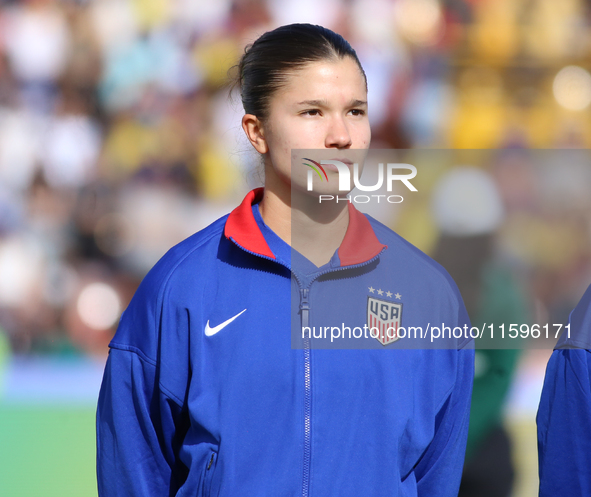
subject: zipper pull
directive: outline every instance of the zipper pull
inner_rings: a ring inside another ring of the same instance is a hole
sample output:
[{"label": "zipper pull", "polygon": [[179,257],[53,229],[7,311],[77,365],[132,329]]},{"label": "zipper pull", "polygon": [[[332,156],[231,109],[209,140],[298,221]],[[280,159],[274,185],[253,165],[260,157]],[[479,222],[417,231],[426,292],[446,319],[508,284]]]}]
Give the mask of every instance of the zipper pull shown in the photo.
[{"label": "zipper pull", "polygon": [[309,289],[305,288],[300,289],[300,306],[302,327],[309,327],[309,303],[308,299],[309,295]]}]

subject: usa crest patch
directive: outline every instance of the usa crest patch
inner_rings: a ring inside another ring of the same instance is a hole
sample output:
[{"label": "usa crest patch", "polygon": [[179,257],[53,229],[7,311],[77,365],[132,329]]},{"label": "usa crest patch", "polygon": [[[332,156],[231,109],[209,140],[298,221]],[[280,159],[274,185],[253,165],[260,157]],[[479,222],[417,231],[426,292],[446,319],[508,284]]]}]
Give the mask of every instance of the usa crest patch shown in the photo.
[{"label": "usa crest patch", "polygon": [[376,338],[383,345],[387,345],[399,339],[398,331],[400,327],[402,308],[402,304],[378,299],[372,297],[368,297],[367,310],[367,324],[372,337]]}]

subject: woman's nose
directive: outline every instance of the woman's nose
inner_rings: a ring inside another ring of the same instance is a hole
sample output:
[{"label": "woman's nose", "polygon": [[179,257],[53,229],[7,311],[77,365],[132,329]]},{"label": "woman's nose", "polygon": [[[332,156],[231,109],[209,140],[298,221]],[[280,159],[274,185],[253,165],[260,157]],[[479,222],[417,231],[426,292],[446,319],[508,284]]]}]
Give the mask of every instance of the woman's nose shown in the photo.
[{"label": "woman's nose", "polygon": [[330,121],[329,128],[328,127],[325,143],[326,148],[346,148],[350,146],[352,142],[347,124],[342,117],[336,117]]}]

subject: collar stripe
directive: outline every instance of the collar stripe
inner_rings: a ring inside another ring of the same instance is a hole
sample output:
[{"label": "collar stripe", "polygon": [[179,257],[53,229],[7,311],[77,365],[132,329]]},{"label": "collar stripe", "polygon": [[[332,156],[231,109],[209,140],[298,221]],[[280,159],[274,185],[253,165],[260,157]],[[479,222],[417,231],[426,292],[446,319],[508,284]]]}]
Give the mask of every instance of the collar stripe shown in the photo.
[{"label": "collar stripe", "polygon": [[[224,230],[225,236],[249,251],[272,259],[276,259],[259,228],[252,213],[252,205],[262,200],[264,188],[260,187],[253,190],[247,194],[241,204],[232,211],[227,218]],[[367,217],[356,209],[353,204],[349,202],[349,224],[342,243],[338,250],[338,256],[342,266],[361,264],[377,256],[387,246],[379,242]]]},{"label": "collar stripe", "polygon": [[341,266],[346,266],[360,264],[376,257],[387,246],[379,242],[377,237],[366,216],[355,208],[352,202],[348,202],[349,214],[349,224],[342,243],[338,250],[338,254]]},{"label": "collar stripe", "polygon": [[251,191],[246,195],[241,204],[232,211],[227,218],[224,230],[225,236],[244,248],[252,252],[275,259],[276,258],[267,243],[257,224],[252,212],[252,205],[262,200],[264,188],[260,187]]}]

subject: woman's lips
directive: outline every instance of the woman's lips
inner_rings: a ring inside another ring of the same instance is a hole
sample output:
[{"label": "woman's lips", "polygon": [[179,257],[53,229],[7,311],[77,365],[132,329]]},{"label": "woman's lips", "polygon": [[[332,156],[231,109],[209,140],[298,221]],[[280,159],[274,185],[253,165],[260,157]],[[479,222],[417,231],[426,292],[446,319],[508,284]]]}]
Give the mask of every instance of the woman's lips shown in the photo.
[{"label": "woman's lips", "polygon": [[[353,169],[352,168],[353,163],[351,160],[347,159],[339,159],[333,158],[335,159],[329,159],[335,161],[339,161],[346,165],[349,170]],[[329,171],[338,172],[338,170],[337,165],[324,163],[322,166],[325,170]]]}]

